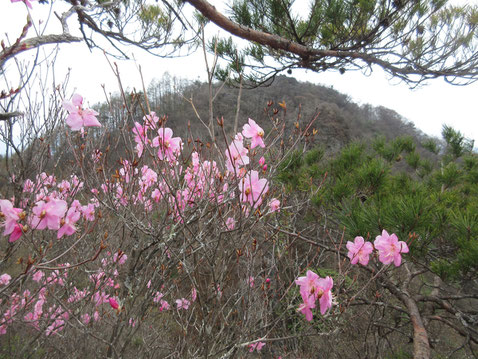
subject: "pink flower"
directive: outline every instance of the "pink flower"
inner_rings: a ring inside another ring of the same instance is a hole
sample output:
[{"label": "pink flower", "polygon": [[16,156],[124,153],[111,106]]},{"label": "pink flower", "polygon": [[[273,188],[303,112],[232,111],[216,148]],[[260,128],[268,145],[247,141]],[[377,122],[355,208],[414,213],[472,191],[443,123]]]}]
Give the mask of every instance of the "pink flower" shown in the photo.
[{"label": "pink flower", "polygon": [[384,264],[389,264],[394,262],[395,266],[400,266],[401,262],[401,253],[408,253],[409,249],[406,243],[402,241],[398,241],[396,234],[389,235],[387,231],[383,230],[381,235],[377,236],[374,242],[374,246],[379,252],[379,260]]},{"label": "pink flower", "polygon": [[248,150],[243,146],[242,140],[235,139],[229,146],[225,152],[226,158],[226,166],[229,171],[233,173],[238,173],[240,167],[249,164]]},{"label": "pink flower", "polygon": [[158,131],[158,136],[154,138],[152,143],[154,147],[158,147],[158,156],[160,160],[166,159],[170,161],[175,161],[177,156],[180,152],[182,148],[182,141],[180,137],[173,137],[173,131],[169,128],[160,128]]},{"label": "pink flower", "polygon": [[268,183],[266,179],[260,179],[257,171],[252,170],[240,181],[239,185],[241,194],[240,197],[241,201],[250,203],[255,208],[259,206],[262,202],[261,196],[268,192]]},{"label": "pink flower", "polygon": [[260,166],[263,166],[265,163],[265,158],[263,157],[261,157],[258,162]]},{"label": "pink flower", "polygon": [[242,135],[246,138],[250,138],[251,140],[251,149],[256,148],[254,147],[259,146],[263,148],[265,147],[263,140],[264,133],[263,129],[260,126],[259,127],[255,121],[249,118],[248,121],[249,123],[244,125],[243,128]]},{"label": "pink flower", "polygon": [[193,287],[191,291],[191,298],[192,302],[195,302],[197,298],[197,291],[195,287]]},{"label": "pink flower", "polygon": [[8,285],[10,283],[11,277],[9,274],[5,273],[0,276],[0,285]]},{"label": "pink flower", "polygon": [[297,310],[303,314],[304,314],[307,321],[311,321],[313,318],[313,314],[311,310],[312,308],[313,310],[316,306],[316,301],[314,296],[310,296],[300,304]]},{"label": "pink flower", "polygon": [[81,212],[84,218],[89,221],[94,221],[95,219],[95,205],[92,203],[88,203],[90,204],[81,207]]},{"label": "pink flower", "polygon": [[303,302],[299,307],[299,311],[306,315],[306,320],[312,320],[312,314],[311,309],[315,308],[316,304],[316,300],[319,300],[321,314],[323,315],[332,305],[332,297],[331,290],[333,286],[333,281],[331,277],[321,278],[315,273],[309,270],[308,269],[306,276],[298,278],[295,283],[300,286],[300,292]]},{"label": "pink flower", "polygon": [[65,234],[69,236],[76,232],[76,230],[75,223],[80,219],[81,213],[77,211],[76,207],[70,207],[65,218],[60,221],[61,226],[62,225],[57,234],[58,239],[62,238]]},{"label": "pink flower", "polygon": [[133,133],[136,135],[134,139],[136,143],[136,148],[138,153],[138,157],[141,157],[143,152],[145,142],[146,144],[147,142],[147,136],[146,138],[147,132],[147,128],[149,128],[145,125],[144,127],[140,124],[137,122],[135,122],[135,125],[133,129]]},{"label": "pink flower", "polygon": [[12,203],[8,200],[0,200],[0,209],[1,211],[0,216],[5,218],[3,225],[4,229],[3,235],[10,235],[9,242],[13,242],[19,239],[22,234],[22,227],[16,222],[20,220],[20,216],[23,211],[21,208],[14,208]]},{"label": "pink flower", "polygon": [[274,198],[273,197],[269,203],[269,207],[271,212],[273,212],[280,211],[280,201],[278,199]]},{"label": "pink flower", "polygon": [[81,317],[81,321],[82,319],[83,324],[87,325],[90,321],[91,318],[90,317],[88,313],[83,314]]},{"label": "pink flower", "polygon": [[253,352],[254,350],[259,351],[265,346],[265,343],[260,341],[255,343],[249,344],[249,352]]},{"label": "pink flower", "polygon": [[72,131],[77,131],[85,127],[101,127],[101,125],[95,116],[99,115],[96,111],[89,109],[82,109],[83,101],[83,96],[74,93],[70,103],[69,101],[63,101],[63,106],[69,113],[69,114],[66,120],[67,125],[71,128]]},{"label": "pink flower", "polygon": [[233,230],[235,227],[235,219],[232,217],[228,217],[226,220],[226,228],[229,230]]},{"label": "pink flower", "polygon": [[48,202],[38,201],[32,211],[34,215],[31,221],[31,225],[36,229],[43,229],[47,228],[53,230],[58,230],[60,227],[60,220],[64,215],[67,209],[67,203],[63,200],[52,199]]},{"label": "pink flower", "polygon": [[249,281],[249,285],[252,289],[254,286],[254,278],[253,276],[249,276],[248,283]]},{"label": "pink flower", "polygon": [[184,298],[180,299],[176,299],[176,302],[178,309],[183,309],[187,310],[188,309],[190,305],[190,301]]},{"label": "pink flower", "polygon": [[358,261],[359,263],[365,266],[368,264],[370,255],[373,251],[373,246],[369,241],[365,242],[363,237],[358,236],[354,238],[354,242],[348,241],[346,245],[348,251],[347,255],[351,261],[351,264],[355,265]]},{"label": "pink flower", "polygon": [[109,299],[108,300],[111,307],[116,310],[119,308],[119,305],[117,301],[114,297],[109,297]]},{"label": "pink flower", "polygon": [[44,275],[45,274],[41,271],[39,270],[37,271],[36,271],[34,275],[33,274],[32,278],[35,282],[39,282],[42,278]]},{"label": "pink flower", "polygon": [[320,308],[321,314],[324,315],[327,310],[332,307],[332,297],[331,290],[333,286],[333,281],[331,277],[327,276],[326,278],[320,278],[319,281],[319,290],[317,296],[319,298]]},{"label": "pink flower", "polygon": [[164,300],[161,300],[160,303],[161,305],[159,310],[160,310],[161,313],[164,310],[169,310],[170,308],[170,306],[168,302]]},{"label": "pink flower", "polygon": [[32,9],[32,5],[29,0],[11,0],[12,3],[22,1],[31,9]]}]

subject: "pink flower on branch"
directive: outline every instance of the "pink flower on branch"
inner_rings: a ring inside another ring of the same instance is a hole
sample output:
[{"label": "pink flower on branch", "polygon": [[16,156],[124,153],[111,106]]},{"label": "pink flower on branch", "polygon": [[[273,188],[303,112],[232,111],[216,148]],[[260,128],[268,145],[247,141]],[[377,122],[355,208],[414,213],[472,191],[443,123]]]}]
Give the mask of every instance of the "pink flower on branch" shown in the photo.
[{"label": "pink flower on branch", "polygon": [[260,179],[257,171],[252,170],[240,181],[239,186],[241,192],[240,197],[241,201],[250,203],[254,208],[258,207],[262,202],[262,196],[267,192],[269,187],[266,179]]},{"label": "pink flower on branch", "polygon": [[370,255],[373,251],[373,246],[369,241],[365,242],[363,237],[358,236],[354,238],[354,242],[348,241],[346,245],[348,251],[347,255],[351,261],[351,264],[357,264],[357,262],[365,266],[368,264]]},{"label": "pink flower on branch", "polygon": [[255,343],[249,344],[249,352],[253,352],[255,350],[259,352],[264,347],[266,343],[264,342],[260,342],[260,341]]},{"label": "pink flower on branch", "polygon": [[274,198],[273,197],[269,203],[269,207],[271,212],[273,212],[280,211],[280,201],[278,199]]},{"label": "pink flower on branch", "polygon": [[108,300],[111,307],[116,310],[119,308],[119,304],[115,298],[110,296]]},{"label": "pink flower on branch", "polygon": [[21,225],[17,223],[21,218],[23,211],[21,208],[14,208],[12,203],[7,200],[0,200],[0,217],[5,219],[3,224],[4,228],[3,236],[10,235],[9,242],[14,242],[19,239],[23,232]]},{"label": "pink flower on branch", "polygon": [[226,166],[229,171],[233,173],[238,173],[240,167],[249,164],[248,150],[243,146],[242,140],[236,139],[229,145],[225,152],[226,158]]},{"label": "pink flower on branch", "polygon": [[406,243],[402,241],[398,241],[396,234],[389,235],[387,231],[383,230],[381,235],[377,236],[374,242],[374,246],[379,252],[379,259],[383,264],[387,265],[393,262],[396,267],[400,266],[401,262],[401,253],[408,253],[409,249]]},{"label": "pink flower on branch", "polygon": [[95,111],[90,109],[83,109],[83,96],[76,94],[74,94],[71,101],[64,101],[63,106],[69,113],[69,114],[66,120],[67,125],[71,128],[72,131],[76,131],[80,130],[84,127],[102,127],[96,117],[99,114]]},{"label": "pink flower on branch", "polygon": [[180,299],[176,299],[177,308],[178,310],[183,309],[187,310],[188,309],[190,305],[190,301],[184,298]]},{"label": "pink flower on branch", "polygon": [[255,121],[249,118],[248,120],[248,124],[244,124],[242,134],[245,138],[250,138],[251,140],[251,149],[255,148],[255,147],[259,146],[263,148],[265,147],[263,140],[264,133],[263,129],[259,126],[257,124]]},{"label": "pink flower on branch", "polygon": [[169,128],[160,128],[158,131],[158,136],[154,138],[152,143],[153,147],[158,147],[158,156],[160,160],[168,160],[172,162],[175,161],[181,150],[183,145],[180,137],[173,137],[173,131]]},{"label": "pink flower on branch", "polygon": [[60,221],[61,228],[59,230],[57,234],[57,239],[61,239],[65,234],[69,236],[70,236],[77,231],[76,230],[75,223],[80,219],[81,215],[81,214],[77,209],[76,207],[70,207],[65,218]]},{"label": "pink flower on branch", "polygon": [[332,305],[332,297],[331,290],[333,286],[333,281],[331,277],[322,278],[312,271],[308,270],[306,276],[298,278],[295,283],[300,286],[300,292],[303,302],[299,307],[298,310],[305,315],[308,321],[312,320],[312,314],[311,309],[315,308],[317,299],[319,301],[321,314],[323,315]]},{"label": "pink flower on branch", "polygon": [[11,277],[9,274],[5,273],[0,276],[0,285],[8,285],[10,283]]},{"label": "pink flower on branch", "polygon": [[33,228],[38,229],[43,229],[47,228],[52,230],[56,230],[60,229],[60,221],[63,217],[67,209],[67,203],[63,200],[52,199],[48,202],[38,201],[32,211],[34,215],[31,220],[31,224]]}]

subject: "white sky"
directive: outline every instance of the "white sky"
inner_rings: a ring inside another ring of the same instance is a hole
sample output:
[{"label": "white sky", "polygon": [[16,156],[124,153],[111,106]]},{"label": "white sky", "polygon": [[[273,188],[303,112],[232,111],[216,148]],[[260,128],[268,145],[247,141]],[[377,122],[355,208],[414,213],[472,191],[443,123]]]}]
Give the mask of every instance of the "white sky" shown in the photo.
[{"label": "white sky", "polygon": [[[343,75],[334,72],[320,73],[294,70],[293,75],[299,80],[330,86],[339,91],[350,96],[353,100],[361,104],[369,103],[377,106],[381,105],[393,109],[415,124],[417,128],[430,135],[439,136],[443,124],[451,125],[478,143],[478,83],[462,87],[449,85],[440,79],[429,81],[426,86],[411,91],[405,84],[389,79],[379,68],[375,68],[371,76],[366,77],[359,72],[347,72]],[[104,83],[108,92],[114,92],[118,90],[117,82],[103,54],[97,49],[91,54],[84,43],[61,45],[56,65],[56,78],[61,79],[70,67],[72,71],[70,82],[71,91],[82,94],[86,101],[93,103],[104,100],[102,85]],[[163,59],[143,53],[131,46],[129,53],[135,52],[137,63],[141,65],[146,85],[154,78],[160,78],[166,71],[181,78],[205,80],[206,75],[202,51],[190,57],[169,59]],[[10,3],[10,0],[0,0],[0,39],[5,39],[5,33],[9,34],[11,42],[19,34],[24,24],[27,13],[26,7],[21,3]],[[141,88],[140,78],[135,62],[112,60],[118,63],[122,79],[123,85],[130,88]],[[31,13],[35,21],[44,20],[47,7],[34,2]],[[76,21],[71,21],[70,28],[75,30]],[[4,89],[3,82],[0,82],[0,90]],[[58,22],[53,17],[51,24]],[[34,56],[32,52],[26,56]],[[478,0],[472,0],[475,4]],[[9,66],[13,66],[11,61]]]}]

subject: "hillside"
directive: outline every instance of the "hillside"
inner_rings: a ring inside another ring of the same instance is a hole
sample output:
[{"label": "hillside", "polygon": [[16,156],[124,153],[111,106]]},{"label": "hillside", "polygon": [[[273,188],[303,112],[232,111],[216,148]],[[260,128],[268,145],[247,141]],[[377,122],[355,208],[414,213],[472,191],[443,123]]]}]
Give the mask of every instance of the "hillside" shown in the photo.
[{"label": "hillside", "polygon": [[[266,129],[270,127],[264,108],[272,101],[272,106],[277,108],[279,102],[287,104],[286,119],[290,130],[299,117],[302,124],[310,121],[318,111],[319,115],[314,125],[318,132],[315,140],[329,149],[336,150],[355,139],[368,139],[381,135],[389,139],[399,136],[411,136],[420,142],[427,137],[399,114],[387,108],[368,105],[359,106],[347,96],[329,87],[301,82],[286,76],[278,76],[270,86],[242,90],[239,118],[240,124],[251,117]],[[168,126],[182,135],[186,134],[188,121],[191,125],[191,131],[194,137],[202,137],[208,133],[197,118],[190,102],[191,99],[199,115],[206,123],[208,116],[208,85],[197,81],[193,82],[172,77],[166,74],[159,80],[153,80],[147,90],[151,109],[159,115],[168,115]],[[236,113],[238,89],[217,84],[214,86],[215,100],[213,104],[214,118],[224,118],[226,132],[232,135],[233,124]],[[96,107],[107,121],[107,106],[103,104]],[[135,117],[140,117],[142,111],[139,106],[132,106],[136,109]]]}]

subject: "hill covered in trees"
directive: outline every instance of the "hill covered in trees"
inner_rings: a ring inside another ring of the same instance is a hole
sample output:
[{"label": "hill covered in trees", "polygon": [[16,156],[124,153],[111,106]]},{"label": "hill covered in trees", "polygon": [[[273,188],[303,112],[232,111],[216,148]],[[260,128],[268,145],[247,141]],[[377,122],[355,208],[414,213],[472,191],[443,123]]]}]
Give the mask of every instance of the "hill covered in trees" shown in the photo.
[{"label": "hill covered in trees", "polygon": [[[266,129],[270,129],[269,118],[264,109],[270,105],[273,111],[280,108],[279,103],[285,105],[287,109],[285,118],[287,122],[286,130],[291,131],[296,121],[303,123],[310,121],[318,114],[313,126],[318,132],[314,140],[329,149],[336,150],[353,140],[360,139],[370,139],[380,135],[388,139],[400,136],[411,136],[419,142],[429,139],[422,132],[416,129],[413,123],[409,122],[398,113],[385,107],[376,107],[369,105],[357,105],[347,96],[329,87],[301,82],[291,77],[278,76],[270,86],[241,90],[238,119],[242,123],[251,117]],[[206,124],[209,113],[209,84],[196,81],[190,81],[173,77],[166,73],[162,78],[153,80],[148,87],[147,95],[151,110],[160,115],[167,115],[168,125],[182,135],[186,134],[189,122],[194,138],[209,134],[198,118],[197,113]],[[238,104],[239,89],[217,83],[212,86],[214,100],[212,104],[214,120],[223,118],[227,135],[232,135]],[[125,120],[123,114],[111,115],[108,104],[99,104],[96,108],[102,115],[104,120],[113,128]],[[132,108],[133,114],[128,123],[132,125],[132,118],[141,119],[144,108],[134,105],[135,101],[130,98],[133,104]],[[113,96],[111,103],[121,102],[120,96]],[[221,135],[217,128],[215,136]],[[140,93],[136,100],[142,98]]]}]

